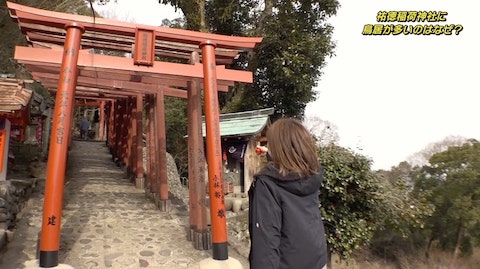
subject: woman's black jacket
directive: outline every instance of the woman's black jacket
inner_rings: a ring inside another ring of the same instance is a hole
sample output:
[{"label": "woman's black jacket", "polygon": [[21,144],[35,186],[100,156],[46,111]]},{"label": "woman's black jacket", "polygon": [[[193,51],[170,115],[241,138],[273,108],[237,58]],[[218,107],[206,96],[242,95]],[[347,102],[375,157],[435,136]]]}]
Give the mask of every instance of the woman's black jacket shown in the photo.
[{"label": "woman's black jacket", "polygon": [[327,252],[324,229],[319,210],[319,189],[323,174],[323,168],[319,167],[319,174],[304,178],[295,173],[290,173],[285,176],[281,175],[273,163],[269,162],[255,177],[249,191],[249,229],[251,240],[251,246],[249,258],[250,264],[250,269],[320,269],[326,264]]}]

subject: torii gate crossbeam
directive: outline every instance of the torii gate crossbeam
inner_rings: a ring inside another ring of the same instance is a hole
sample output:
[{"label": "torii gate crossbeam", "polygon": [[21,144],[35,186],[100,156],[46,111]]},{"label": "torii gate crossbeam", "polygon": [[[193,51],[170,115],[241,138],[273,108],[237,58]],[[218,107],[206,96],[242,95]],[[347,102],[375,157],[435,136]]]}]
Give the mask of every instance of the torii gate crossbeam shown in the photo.
[{"label": "torii gate crossbeam", "polygon": [[[252,83],[252,72],[224,68],[242,52],[253,49],[262,39],[258,37],[235,37],[170,28],[150,26],[91,17],[47,11],[7,2],[10,15],[18,24],[25,36],[30,47],[16,47],[15,59],[33,72],[33,77],[56,93],[56,102],[48,161],[44,210],[40,243],[40,265],[45,268],[58,266],[58,260],[61,201],[66,162],[67,144],[71,136],[69,127],[72,117],[73,100],[78,96],[96,96],[101,100],[115,99],[108,104],[108,137],[115,139],[122,148],[115,149],[124,163],[139,167],[139,125],[135,125],[134,129],[128,126],[139,123],[138,110],[144,98],[148,104],[149,116],[156,110],[156,115],[148,119],[149,126],[147,136],[151,138],[154,130],[158,139],[153,139],[147,143],[159,151],[148,153],[161,162],[152,181],[147,181],[148,185],[157,190],[161,203],[160,209],[168,210],[168,192],[165,171],[166,164],[165,151],[163,101],[166,93],[185,98],[190,82],[198,82],[202,79],[205,98],[205,106],[208,176],[211,213],[213,260],[228,260],[225,210],[222,183],[218,96],[218,91],[225,91],[236,82]],[[93,54],[85,49],[110,50],[133,54],[133,58]],[[189,121],[198,121],[200,111],[196,110],[189,114]],[[190,64],[186,63],[194,53],[199,53],[199,61]],[[176,62],[154,61],[155,56],[171,59]],[[198,128],[191,130],[193,137],[199,137]],[[136,145],[136,149],[130,147],[125,151],[126,144]],[[200,160],[188,165],[201,166]],[[137,117],[126,117],[135,111]],[[137,176],[141,170],[132,167]],[[135,130],[137,141],[131,140]],[[129,138],[125,142],[124,134]],[[198,148],[203,145],[197,142]]]}]

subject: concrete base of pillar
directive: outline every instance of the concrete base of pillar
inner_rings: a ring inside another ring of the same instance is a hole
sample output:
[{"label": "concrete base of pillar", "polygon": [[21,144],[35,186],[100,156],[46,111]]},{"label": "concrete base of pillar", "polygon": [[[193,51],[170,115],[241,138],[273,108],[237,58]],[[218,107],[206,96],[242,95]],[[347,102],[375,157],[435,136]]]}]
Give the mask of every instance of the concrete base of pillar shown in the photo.
[{"label": "concrete base of pillar", "polygon": [[162,200],[157,197],[159,196],[156,196],[155,199],[155,203],[159,209],[160,211],[165,212],[170,212],[171,210],[171,200],[167,199],[168,200]]},{"label": "concrete base of pillar", "polygon": [[130,168],[126,165],[122,167],[121,168],[122,172],[123,170],[124,176],[124,177],[128,179],[132,182],[133,180],[133,175]]},{"label": "concrete base of pillar", "polygon": [[135,185],[137,189],[144,189],[145,187],[145,178],[136,178],[135,181]]},{"label": "concrete base of pillar", "polygon": [[205,231],[194,231],[192,236],[194,237],[192,239],[194,248],[198,250],[207,250],[211,249],[212,245],[211,238],[211,231],[209,230]]},{"label": "concrete base of pillar", "polygon": [[241,263],[237,260],[233,258],[230,257],[226,260],[215,260],[211,258],[210,258],[200,261],[199,268],[200,269],[243,269],[243,267]]},{"label": "concrete base of pillar", "polygon": [[154,200],[154,194],[151,190],[147,189],[145,189],[145,194],[146,198],[153,200]]},{"label": "concrete base of pillar", "polygon": [[[26,261],[24,264],[24,269],[41,269],[45,267],[39,267],[39,260],[38,259],[34,260]],[[52,269],[75,269],[72,266],[64,264],[60,264],[54,267],[49,267]]]},{"label": "concrete base of pillar", "polygon": [[192,241],[193,239],[193,235],[195,231],[196,228],[191,226],[187,226],[186,229],[186,237],[188,241]]}]

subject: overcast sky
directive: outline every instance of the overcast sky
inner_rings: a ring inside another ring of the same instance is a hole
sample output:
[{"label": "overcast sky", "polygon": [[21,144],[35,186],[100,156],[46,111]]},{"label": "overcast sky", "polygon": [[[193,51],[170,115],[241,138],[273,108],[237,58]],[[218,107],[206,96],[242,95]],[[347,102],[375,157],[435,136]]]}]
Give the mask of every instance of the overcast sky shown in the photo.
[{"label": "overcast sky", "polygon": [[[341,146],[348,147],[372,159],[375,169],[387,169],[405,160],[412,154],[421,150],[430,143],[439,141],[449,135],[462,136],[479,139],[480,133],[480,97],[479,90],[480,37],[480,24],[477,13],[480,9],[480,1],[470,0],[388,0],[339,0],[341,6],[337,15],[329,21],[336,28],[333,37],[337,44],[336,56],[329,59],[318,85],[319,99],[307,107],[307,115],[315,115],[336,125],[339,133]],[[444,22],[392,22],[392,24],[409,25],[460,25],[464,28],[456,36],[456,29],[451,36],[441,35],[361,35],[365,24],[377,24],[377,15],[378,11],[437,11],[448,12]],[[118,4],[110,4],[107,8],[108,12],[116,14],[117,19],[158,26],[164,18],[172,19],[177,17],[172,8],[159,5],[157,0],[118,0]]]},{"label": "overcast sky", "polygon": [[94,5],[95,9],[104,17],[119,20],[126,21],[155,26],[161,25],[162,19],[174,19],[183,15],[180,11],[175,12],[175,10],[172,6],[159,4],[159,0],[116,0],[111,0],[108,4],[104,6]]},{"label": "overcast sky", "polygon": [[[410,155],[421,150],[430,143],[439,141],[450,135],[458,135],[477,139],[480,135],[479,75],[478,66],[480,62],[479,21],[476,14],[480,7],[480,2],[468,0],[445,0],[441,1],[421,0],[344,0],[336,17],[330,21],[335,28],[334,38],[337,43],[336,56],[330,59],[318,86],[319,99],[307,108],[307,115],[313,114],[338,126],[341,145],[355,150],[361,148],[361,153],[371,158],[374,162],[374,168],[388,169],[406,159]],[[362,32],[365,24],[375,24],[378,11],[446,11],[445,22],[420,23],[393,23],[412,25],[458,24],[464,26],[458,35],[408,35],[364,36]]]}]

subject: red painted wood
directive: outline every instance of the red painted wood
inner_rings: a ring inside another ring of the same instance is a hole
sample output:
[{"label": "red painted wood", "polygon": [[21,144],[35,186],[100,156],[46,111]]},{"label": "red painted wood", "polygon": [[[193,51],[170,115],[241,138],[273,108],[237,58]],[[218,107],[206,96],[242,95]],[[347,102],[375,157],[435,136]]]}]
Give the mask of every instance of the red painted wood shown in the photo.
[{"label": "red painted wood", "polygon": [[80,46],[80,40],[84,29],[77,24],[71,24],[66,26],[67,31],[60,75],[54,110],[51,137],[50,141],[46,176],[42,223],[42,227],[40,235],[40,260],[39,262],[41,267],[53,267],[58,265],[58,255],[57,260],[43,259],[43,252],[48,258],[52,252],[58,252],[60,240],[60,231],[62,212],[63,192],[63,188],[65,176],[67,153],[71,128],[70,128],[73,116],[73,106],[74,102],[77,62]]},{"label": "red painted wood", "polygon": [[218,246],[223,249],[217,249],[218,253],[215,253],[215,246],[214,247],[213,259],[223,260],[226,257],[220,257],[228,252],[227,245],[226,214],[224,200],[222,168],[222,158],[219,115],[219,111],[218,94],[216,86],[215,49],[215,45],[209,42],[201,44],[203,60],[204,80],[204,101],[206,132],[206,144],[208,171],[208,175],[210,203],[210,215],[212,227],[212,244]]}]

